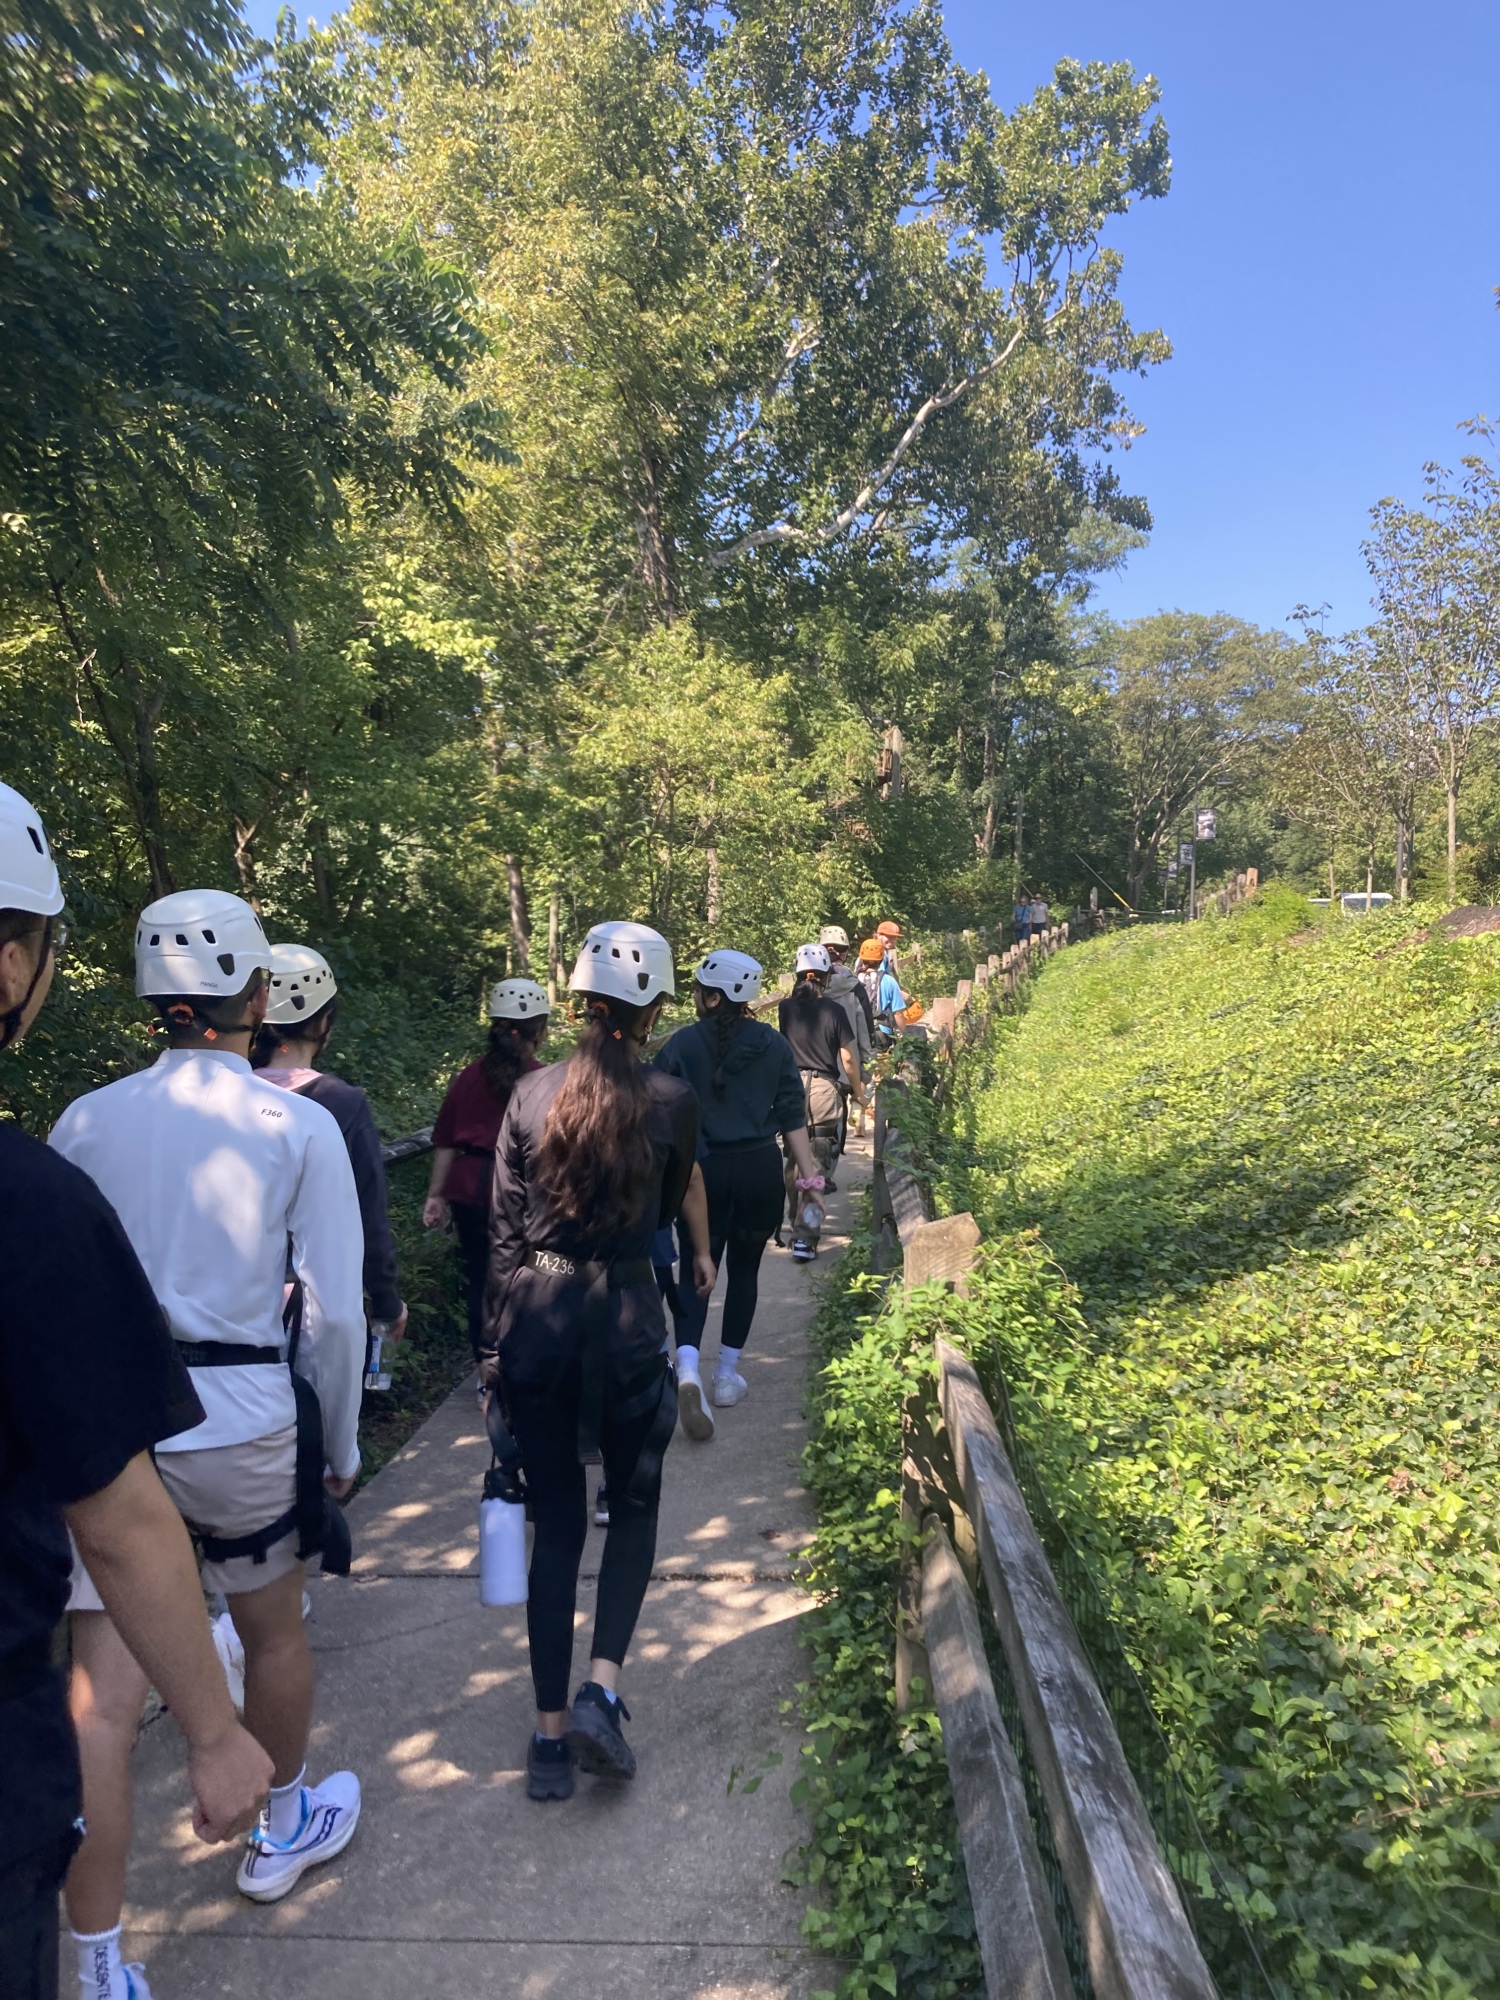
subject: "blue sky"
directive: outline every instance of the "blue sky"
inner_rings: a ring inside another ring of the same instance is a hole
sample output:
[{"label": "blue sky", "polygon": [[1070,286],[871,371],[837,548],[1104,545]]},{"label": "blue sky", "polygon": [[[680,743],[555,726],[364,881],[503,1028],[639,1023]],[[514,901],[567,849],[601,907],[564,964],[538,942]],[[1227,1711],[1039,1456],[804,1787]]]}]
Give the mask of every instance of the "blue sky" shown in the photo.
[{"label": "blue sky", "polygon": [[[1174,359],[1130,389],[1147,431],[1121,465],[1129,486],[1147,496],[1157,524],[1149,547],[1101,585],[1099,602],[1122,618],[1166,607],[1230,612],[1274,627],[1299,603],[1329,604],[1331,629],[1361,623],[1367,614],[1367,581],[1359,549],[1371,503],[1390,493],[1418,499],[1426,460],[1452,462],[1464,445],[1456,425],[1483,409],[1500,420],[1500,145],[1496,144],[1500,0],[1136,0],[1058,0],[1035,6],[951,0],[945,15],[959,60],[986,71],[1003,108],[1032,94],[1060,56],[1127,61],[1159,77],[1175,165],[1173,192],[1122,220],[1113,239],[1125,254],[1124,298],[1137,324],[1162,326],[1174,344]],[[269,33],[277,0],[249,0],[252,25]]]},{"label": "blue sky", "polygon": [[1126,61],[1160,79],[1174,162],[1173,192],[1126,217],[1112,238],[1125,255],[1124,297],[1136,323],[1164,327],[1175,358],[1133,389],[1132,404],[1148,429],[1121,464],[1130,486],[1148,498],[1156,523],[1150,546],[1100,588],[1100,602],[1121,617],[1173,606],[1281,623],[1298,602],[1329,603],[1331,629],[1363,622],[1369,602],[1360,546],[1370,504],[1389,493],[1418,499],[1425,461],[1453,462],[1464,444],[1455,426],[1483,409],[1500,421],[1500,112],[1500,0],[1256,0],[1254,7],[1217,0],[1059,0],[1035,8],[953,0],[945,14],[958,59],[987,73],[1002,108],[1029,96],[1059,56]]}]

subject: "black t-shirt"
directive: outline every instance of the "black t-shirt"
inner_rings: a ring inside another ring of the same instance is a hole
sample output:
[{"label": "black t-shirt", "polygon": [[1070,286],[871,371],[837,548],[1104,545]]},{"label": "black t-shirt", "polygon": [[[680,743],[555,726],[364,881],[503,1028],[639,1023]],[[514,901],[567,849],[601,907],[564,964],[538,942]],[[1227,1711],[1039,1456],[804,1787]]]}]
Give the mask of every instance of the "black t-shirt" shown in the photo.
[{"label": "black t-shirt", "polygon": [[[0,1656],[47,1639],[66,1608],[70,1554],[61,1508],[108,1487],[139,1452],[202,1421],[202,1408],[176,1351],[160,1306],[112,1208],[87,1175],[8,1121],[0,1121],[0,1582]],[[56,1833],[63,1775],[56,1770],[58,1745],[68,1741],[56,1683],[48,1683],[33,1699],[0,1703],[0,1759],[17,1796],[51,1803],[30,1822],[0,1829],[0,1860],[41,1844]]]},{"label": "black t-shirt", "polygon": [[813,1072],[836,1082],[843,1073],[839,1050],[853,1047],[854,1037],[852,1025],[844,1009],[836,1002],[820,996],[811,1008],[790,995],[779,1004],[780,1031],[790,1045],[799,1071]]}]

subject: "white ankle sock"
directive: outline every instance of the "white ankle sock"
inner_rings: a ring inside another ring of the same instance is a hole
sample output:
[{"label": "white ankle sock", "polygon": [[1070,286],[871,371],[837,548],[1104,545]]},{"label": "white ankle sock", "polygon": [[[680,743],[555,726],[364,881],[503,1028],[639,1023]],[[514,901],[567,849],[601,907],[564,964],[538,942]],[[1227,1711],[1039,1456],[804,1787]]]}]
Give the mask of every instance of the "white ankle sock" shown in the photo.
[{"label": "white ankle sock", "polygon": [[721,1345],[716,1362],[716,1374],[722,1376],[732,1375],[738,1372],[743,1349],[728,1348]]},{"label": "white ankle sock", "polygon": [[113,1929],[93,1934],[69,1933],[77,1950],[81,2000],[128,2000],[129,1988],[121,1954],[121,1927],[117,1924]]},{"label": "white ankle sock", "polygon": [[302,1819],[301,1791],[305,1777],[305,1765],[295,1779],[283,1787],[271,1787],[269,1794],[269,1821],[268,1830],[270,1838],[279,1843],[290,1842],[300,1830]]},{"label": "white ankle sock", "polygon": [[690,1380],[697,1383],[700,1379],[700,1349],[696,1346],[678,1344],[676,1351],[676,1365],[679,1381]]}]

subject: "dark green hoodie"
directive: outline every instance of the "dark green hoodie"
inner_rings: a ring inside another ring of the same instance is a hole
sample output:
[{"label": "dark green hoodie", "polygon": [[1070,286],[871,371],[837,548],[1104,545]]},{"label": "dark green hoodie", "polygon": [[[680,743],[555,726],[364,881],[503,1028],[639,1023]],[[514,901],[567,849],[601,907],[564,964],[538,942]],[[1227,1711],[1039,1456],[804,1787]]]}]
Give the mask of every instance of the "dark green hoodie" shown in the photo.
[{"label": "dark green hoodie", "polygon": [[701,1134],[710,1149],[761,1143],[806,1125],[805,1091],[790,1048],[781,1034],[752,1016],[744,1017],[730,1038],[724,1059],[722,1088],[716,1092],[713,1079],[719,1066],[719,1034],[713,1019],[699,1020],[676,1031],[654,1060],[657,1067],[689,1084],[698,1098]]}]

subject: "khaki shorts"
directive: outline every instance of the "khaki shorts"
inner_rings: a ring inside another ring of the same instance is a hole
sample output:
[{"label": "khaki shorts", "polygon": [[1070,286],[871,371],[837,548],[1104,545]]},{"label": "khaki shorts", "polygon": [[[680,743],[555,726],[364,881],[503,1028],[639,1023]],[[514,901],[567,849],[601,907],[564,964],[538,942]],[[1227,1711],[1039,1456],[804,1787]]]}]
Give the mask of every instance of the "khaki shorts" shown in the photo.
[{"label": "khaki shorts", "polygon": [[[226,1538],[238,1538],[277,1521],[293,1504],[295,1496],[296,1427],[292,1424],[275,1433],[243,1443],[159,1455],[156,1462],[165,1490],[189,1526]],[[203,1587],[232,1595],[258,1591],[298,1568],[296,1532],[294,1528],[268,1548],[261,1564],[246,1555],[221,1562],[200,1562]],[[101,1610],[105,1608],[75,1549],[69,1610]]]}]

